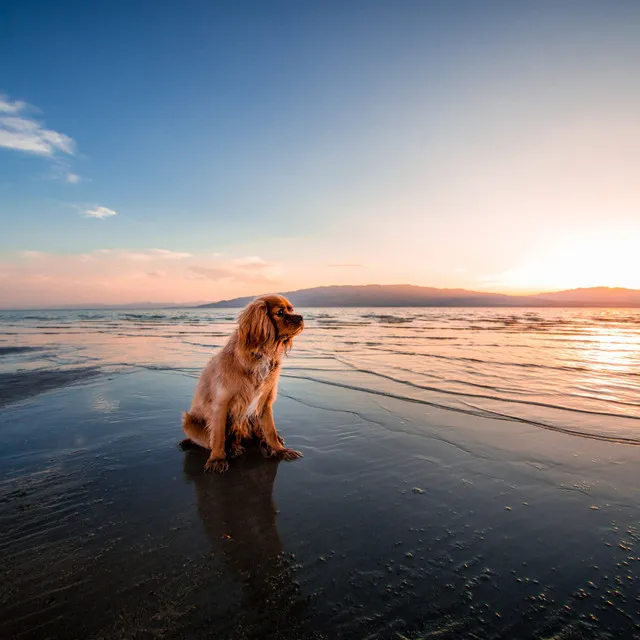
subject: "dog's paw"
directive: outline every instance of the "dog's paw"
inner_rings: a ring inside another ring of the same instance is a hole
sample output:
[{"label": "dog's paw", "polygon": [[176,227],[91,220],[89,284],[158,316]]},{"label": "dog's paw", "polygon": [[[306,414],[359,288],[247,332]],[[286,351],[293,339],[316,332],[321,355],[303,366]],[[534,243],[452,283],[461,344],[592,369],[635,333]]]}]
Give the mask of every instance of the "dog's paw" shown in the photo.
[{"label": "dog's paw", "polygon": [[259,450],[263,457],[268,458],[273,456],[274,454],[273,450],[269,446],[266,442],[265,440],[261,441],[260,442],[258,446]]},{"label": "dog's paw", "polygon": [[205,470],[206,472],[222,474],[228,471],[229,465],[226,459],[213,459],[209,458],[205,465]]},{"label": "dog's paw", "polygon": [[236,444],[232,445],[229,451],[229,456],[232,458],[236,458],[243,455],[246,451],[244,447],[240,444]]},{"label": "dog's paw", "polygon": [[277,434],[277,437],[280,443],[280,444],[284,446],[285,442],[285,439],[279,434]]},{"label": "dog's paw", "polygon": [[276,451],[274,455],[279,459],[289,461],[295,460],[303,457],[302,453],[293,449],[283,448],[282,450]]}]

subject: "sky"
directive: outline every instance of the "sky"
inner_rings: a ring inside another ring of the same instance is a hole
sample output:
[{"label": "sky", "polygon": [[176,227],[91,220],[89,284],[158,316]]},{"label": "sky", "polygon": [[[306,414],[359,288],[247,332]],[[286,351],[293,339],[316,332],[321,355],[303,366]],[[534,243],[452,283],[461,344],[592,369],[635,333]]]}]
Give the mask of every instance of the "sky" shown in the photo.
[{"label": "sky", "polygon": [[199,302],[331,284],[406,284],[524,293],[588,286],[640,287],[640,11],[639,2],[446,0],[261,2],[1,0],[0,5],[0,308],[100,303]]}]

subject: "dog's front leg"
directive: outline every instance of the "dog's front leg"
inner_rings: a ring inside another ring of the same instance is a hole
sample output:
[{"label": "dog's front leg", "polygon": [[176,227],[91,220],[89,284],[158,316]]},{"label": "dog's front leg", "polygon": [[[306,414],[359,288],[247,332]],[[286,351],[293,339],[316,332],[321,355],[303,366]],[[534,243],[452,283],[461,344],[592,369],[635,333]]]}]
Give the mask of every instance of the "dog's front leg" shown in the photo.
[{"label": "dog's front leg", "polygon": [[228,398],[224,397],[218,397],[212,402],[210,412],[207,418],[207,428],[209,432],[209,441],[210,455],[205,465],[205,470],[211,472],[223,473],[228,470],[228,463],[226,459],[225,446],[225,435],[228,407]]},{"label": "dog's front leg", "polygon": [[280,438],[276,430],[271,403],[268,402],[259,418],[261,430],[264,438],[269,448],[270,455],[284,460],[294,460],[303,456],[301,452],[286,448],[281,444]]}]

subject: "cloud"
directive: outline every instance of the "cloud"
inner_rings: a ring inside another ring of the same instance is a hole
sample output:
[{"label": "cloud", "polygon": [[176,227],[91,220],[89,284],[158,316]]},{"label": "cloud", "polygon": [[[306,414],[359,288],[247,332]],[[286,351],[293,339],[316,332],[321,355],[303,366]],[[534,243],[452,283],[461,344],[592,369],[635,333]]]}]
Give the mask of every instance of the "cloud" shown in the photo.
[{"label": "cloud", "polygon": [[151,249],[150,253],[158,257],[168,259],[182,259],[191,257],[191,253],[182,252],[178,252],[162,249]]},{"label": "cloud", "polygon": [[156,260],[177,260],[191,257],[191,253],[171,251],[164,249],[153,248],[135,252],[116,249],[99,249],[92,252],[88,252],[77,254],[64,254],[50,253],[33,250],[25,250],[18,252],[21,257],[28,260],[61,259],[73,258],[85,263],[91,263],[103,258],[110,258],[112,257],[123,260],[129,260],[137,262],[148,262]]},{"label": "cloud", "polygon": [[238,258],[233,260],[234,265],[237,265],[239,268],[254,271],[260,271],[270,269],[277,265],[268,262],[257,256],[248,256],[250,257]]},{"label": "cloud", "polygon": [[113,256],[125,260],[129,260],[137,262],[149,262],[153,260],[176,260],[185,259],[191,257],[191,253],[171,251],[164,249],[159,249],[155,248],[151,249],[138,251],[128,251],[112,249],[100,249],[95,251],[91,254],[81,254],[80,258],[85,260],[89,257],[108,256]]},{"label": "cloud", "polygon": [[[27,114],[34,108],[22,101],[12,101],[0,93],[0,148],[4,148],[50,158],[59,168],[66,164],[61,158],[75,155],[76,149],[76,143],[70,136],[45,127],[43,123]],[[76,184],[81,180],[78,175],[66,170],[55,172],[61,175],[69,184]]]},{"label": "cloud", "polygon": [[132,252],[116,252],[121,258],[140,262],[147,262],[158,259],[165,260],[178,260],[191,257],[191,254],[182,252],[177,252],[160,249],[151,249],[146,251]]},{"label": "cloud", "polygon": [[191,255],[185,251],[154,247],[144,247],[139,249],[109,248],[94,250],[88,247],[84,252],[70,253],[54,253],[31,250],[6,252],[6,261],[0,252],[0,307],[54,306],[66,303],[135,303],[144,300],[183,302],[206,301],[212,298],[227,298],[254,293],[256,289],[269,290],[280,288],[282,265],[255,258],[249,259],[231,255],[215,259],[209,254]]},{"label": "cloud", "polygon": [[0,115],[0,147],[18,150],[39,155],[53,156],[60,152],[72,156],[75,152],[75,142],[71,137],[56,131],[44,128],[42,123],[22,113],[27,107],[25,103],[17,101],[11,102],[0,96],[0,114],[7,113],[12,115]]},{"label": "cloud", "polygon": [[329,264],[326,266],[333,268],[363,268],[365,264],[357,263],[331,263],[333,264]]},{"label": "cloud", "polygon": [[276,282],[276,276],[279,271],[278,265],[266,261],[256,256],[235,259],[229,264],[220,264],[209,267],[193,266],[188,267],[190,271],[203,277],[215,281],[225,281],[237,283],[254,284],[266,284]]},{"label": "cloud", "polygon": [[20,255],[24,258],[29,259],[41,259],[46,257],[50,254],[43,252],[30,250],[20,251]]},{"label": "cloud", "polygon": [[26,103],[19,101],[10,102],[4,95],[0,94],[0,113],[8,113],[13,114],[17,113],[27,107]]},{"label": "cloud", "polygon": [[78,184],[81,176],[69,170],[69,163],[65,158],[76,155],[76,144],[74,139],[63,133],[46,128],[43,122],[37,120],[30,114],[38,110],[21,100],[9,100],[6,95],[0,94],[0,148],[7,149],[49,158],[53,165],[53,177],[64,180],[70,184]]},{"label": "cloud", "polygon": [[102,206],[97,206],[91,209],[84,210],[82,214],[86,217],[101,219],[117,215],[117,212]]}]

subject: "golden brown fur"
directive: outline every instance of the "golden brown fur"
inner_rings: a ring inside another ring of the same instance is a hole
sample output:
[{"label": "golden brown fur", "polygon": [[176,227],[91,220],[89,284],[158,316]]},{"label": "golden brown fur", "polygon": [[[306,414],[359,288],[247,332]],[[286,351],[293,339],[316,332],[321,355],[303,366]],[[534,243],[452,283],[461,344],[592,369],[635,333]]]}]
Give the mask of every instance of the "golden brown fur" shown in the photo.
[{"label": "golden brown fur", "polygon": [[290,302],[281,296],[271,295],[257,298],[243,310],[238,319],[238,326],[223,349],[208,362],[200,376],[189,412],[183,413],[183,427],[188,440],[210,450],[210,456],[205,466],[206,470],[224,473],[228,468],[225,444],[229,438],[232,442],[230,453],[232,457],[243,453],[242,440],[257,436],[266,455],[292,460],[302,456],[299,452],[285,448],[275,426],[272,408],[276,395],[282,355],[291,348],[292,339],[303,330],[303,317],[294,314]]}]

